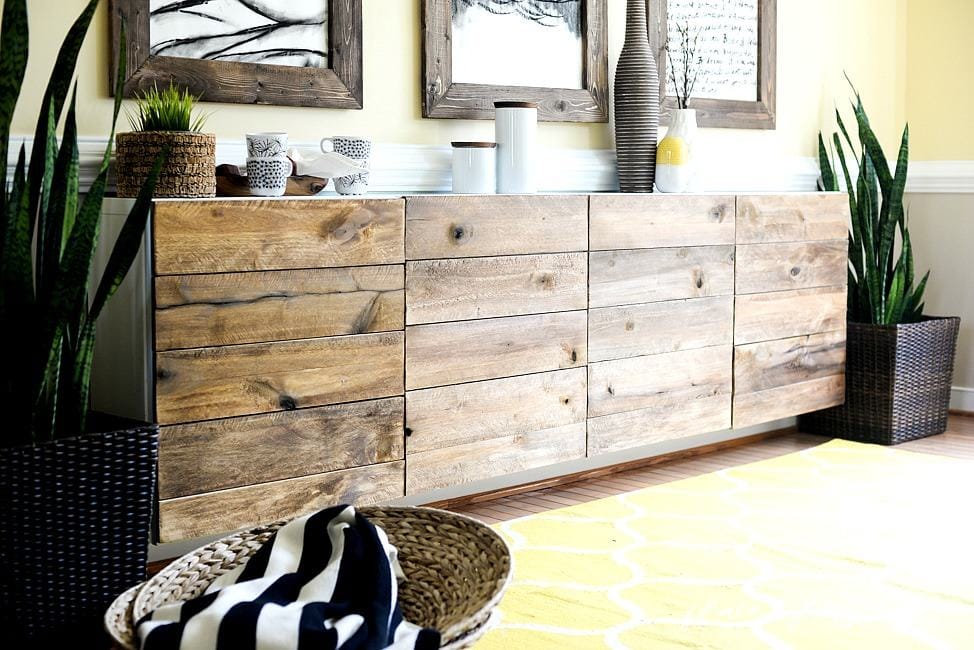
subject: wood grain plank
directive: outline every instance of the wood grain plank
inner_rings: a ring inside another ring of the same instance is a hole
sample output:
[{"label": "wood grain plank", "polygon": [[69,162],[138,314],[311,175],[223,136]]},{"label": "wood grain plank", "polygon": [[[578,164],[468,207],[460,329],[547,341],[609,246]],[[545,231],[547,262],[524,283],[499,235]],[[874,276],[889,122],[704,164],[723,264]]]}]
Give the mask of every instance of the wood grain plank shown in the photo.
[{"label": "wood grain plank", "polygon": [[802,194],[739,196],[737,200],[737,244],[844,239],[847,235],[849,224],[849,207],[848,196],[844,193],[810,193]]},{"label": "wood grain plank", "polygon": [[416,326],[410,326],[406,331],[405,373],[407,390],[484,380],[582,366],[587,363],[587,311],[557,313]]},{"label": "wood grain plank", "polygon": [[252,343],[400,330],[404,328],[404,268],[400,265],[264,272],[177,276],[160,276],[155,279],[155,337],[157,350]]},{"label": "wood grain plank", "polygon": [[326,507],[343,503],[362,505],[386,502],[403,496],[405,465],[403,460],[273,482],[159,501],[160,542],[169,542],[226,532],[294,517]]},{"label": "wood grain plank", "polygon": [[482,479],[496,477],[567,461],[585,458],[586,426],[583,422],[549,429],[504,435],[439,449],[433,449],[409,455],[406,476],[406,494],[414,494],[434,489],[463,484]]},{"label": "wood grain plank", "polygon": [[390,264],[404,262],[404,201],[400,199],[319,199],[315,200],[273,200],[163,201],[154,204],[153,229],[155,272],[160,275],[272,270]]},{"label": "wood grain plank", "polygon": [[157,418],[161,424],[174,424],[201,420],[254,414],[391,396],[403,393],[403,332],[352,336],[164,352],[157,354],[156,404]]},{"label": "wood grain plank", "polygon": [[750,393],[845,373],[845,351],[846,335],[842,330],[825,333],[758,343],[735,347],[735,394]]},{"label": "wood grain plank", "polygon": [[698,246],[733,244],[735,240],[735,200],[734,196],[647,195],[596,195],[590,197],[590,250],[606,250]]},{"label": "wood grain plank", "polygon": [[735,343],[739,345],[824,332],[845,330],[846,310],[846,286],[829,287],[737,296],[735,300]]},{"label": "wood grain plank", "polygon": [[742,245],[737,247],[736,284],[736,293],[744,294],[841,285],[846,282],[847,272],[848,241],[843,240]]},{"label": "wood grain plank", "polygon": [[590,253],[590,307],[594,308],[733,294],[734,281],[734,246],[713,246],[706,247],[672,248]]},{"label": "wood grain plank", "polygon": [[683,409],[687,403],[716,395],[730,395],[732,388],[732,347],[727,345],[589,364],[589,392],[588,415],[594,417],[642,409]]},{"label": "wood grain plank", "polygon": [[165,499],[379,463],[404,459],[404,397],[304,409],[296,411],[225,419],[191,424],[163,427],[161,432],[158,477],[160,498]]},{"label": "wood grain plank", "polygon": [[731,428],[731,393],[721,393],[689,400],[676,405],[666,404],[659,407],[629,411],[592,418],[588,422],[588,452],[590,456],[618,451],[727,429]]},{"label": "wood grain plank", "polygon": [[585,309],[587,305],[587,266],[585,253],[558,254],[409,262],[406,266],[406,325],[521,315]]},{"label": "wood grain plank", "polygon": [[755,392],[734,394],[733,423],[734,428],[741,428],[823,409],[842,404],[845,398],[845,374],[840,374]]},{"label": "wood grain plank", "polygon": [[588,243],[588,198],[584,196],[560,196],[498,195],[494,196],[421,196],[406,198],[406,256],[408,260],[474,257],[586,251]]},{"label": "wood grain plank", "polygon": [[586,372],[584,367],[538,374],[406,392],[407,459],[414,453],[459,446],[483,440],[502,438],[584,422],[586,415]]},{"label": "wood grain plank", "polygon": [[713,297],[593,309],[589,311],[589,361],[594,362],[693,349],[718,345],[733,344],[733,296]]}]

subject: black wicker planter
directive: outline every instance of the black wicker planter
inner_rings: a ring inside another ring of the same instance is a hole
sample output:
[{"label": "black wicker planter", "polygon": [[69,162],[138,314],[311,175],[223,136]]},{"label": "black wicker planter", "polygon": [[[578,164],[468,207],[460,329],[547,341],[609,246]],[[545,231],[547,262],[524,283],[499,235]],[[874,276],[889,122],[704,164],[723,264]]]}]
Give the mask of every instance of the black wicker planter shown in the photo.
[{"label": "black wicker planter", "polygon": [[955,354],[960,318],[927,318],[920,322],[888,326],[854,323],[848,323],[846,378],[846,401],[844,405],[805,416],[800,419],[800,429],[806,432],[857,441],[890,445],[941,433],[946,431]]},{"label": "black wicker planter", "polygon": [[0,626],[12,647],[51,647],[72,642],[62,647],[89,647],[101,637],[101,615],[114,598],[128,587],[144,580],[154,500],[158,437],[158,427],[145,425],[127,430],[92,434],[34,446],[0,449]]}]

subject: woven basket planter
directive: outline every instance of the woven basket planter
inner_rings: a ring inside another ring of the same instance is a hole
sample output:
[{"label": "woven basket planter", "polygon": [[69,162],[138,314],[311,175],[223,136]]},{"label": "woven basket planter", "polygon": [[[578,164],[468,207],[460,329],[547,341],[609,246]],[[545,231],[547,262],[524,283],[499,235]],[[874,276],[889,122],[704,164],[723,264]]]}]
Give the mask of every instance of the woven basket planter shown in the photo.
[{"label": "woven basket planter", "polygon": [[119,197],[136,198],[150,171],[157,156],[164,146],[170,145],[170,152],[157,183],[154,194],[158,198],[193,198],[212,197],[216,195],[215,157],[216,138],[213,133],[147,131],[123,133],[116,135],[116,148],[117,192]]},{"label": "woven basket planter", "polygon": [[[461,515],[429,508],[405,507],[362,507],[357,510],[386,532],[391,543],[398,548],[398,556],[406,579],[399,584],[399,600],[405,620],[441,631],[441,647],[445,650],[457,650],[470,647],[491,627],[492,614],[511,580],[511,559],[508,547],[498,534],[483,523]],[[120,648],[136,648],[133,623],[162,605],[198,597],[220,575],[247,561],[285,522],[278,523],[234,534],[200,548],[176,560],[147,582],[122,594],[105,613],[104,625]]]},{"label": "woven basket planter", "polygon": [[106,607],[124,590],[145,579],[146,558],[152,524],[159,432],[156,426],[143,426],[133,429],[85,435],[34,446],[0,449],[0,618],[5,637],[19,640],[10,647],[52,647],[64,640],[88,640],[102,638],[101,619]]},{"label": "woven basket planter", "polygon": [[955,352],[960,318],[928,318],[920,322],[887,326],[855,323],[848,323],[846,375],[846,401],[844,405],[805,416],[800,419],[800,429],[806,432],[863,442],[891,445],[945,432],[947,425]]}]

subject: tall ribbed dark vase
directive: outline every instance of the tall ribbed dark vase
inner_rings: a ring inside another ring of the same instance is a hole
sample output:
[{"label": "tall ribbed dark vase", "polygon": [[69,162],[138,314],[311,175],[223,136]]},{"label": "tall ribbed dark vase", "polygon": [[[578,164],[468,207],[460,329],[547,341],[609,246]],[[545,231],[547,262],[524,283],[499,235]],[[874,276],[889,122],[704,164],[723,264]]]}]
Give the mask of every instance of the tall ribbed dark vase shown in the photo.
[{"label": "tall ribbed dark vase", "polygon": [[658,70],[648,38],[646,0],[628,0],[626,34],[625,41],[616,71],[614,87],[614,110],[616,145],[620,186],[621,192],[652,192],[655,178],[655,166],[660,103],[660,84]]}]

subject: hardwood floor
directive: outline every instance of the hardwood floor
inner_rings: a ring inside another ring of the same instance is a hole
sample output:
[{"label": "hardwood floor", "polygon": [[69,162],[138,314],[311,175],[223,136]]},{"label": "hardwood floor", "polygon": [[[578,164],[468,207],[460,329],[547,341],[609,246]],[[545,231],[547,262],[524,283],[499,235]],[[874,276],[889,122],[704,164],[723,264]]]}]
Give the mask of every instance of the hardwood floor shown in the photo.
[{"label": "hardwood floor", "polygon": [[[625,470],[592,478],[583,478],[575,482],[492,498],[487,495],[477,496],[478,502],[465,505],[440,504],[453,510],[479,519],[489,524],[589,501],[778,456],[808,448],[826,442],[828,438],[795,432],[754,440],[735,447],[719,449],[703,455]],[[953,415],[950,420],[947,433],[902,444],[897,449],[974,460],[974,415]]]}]

